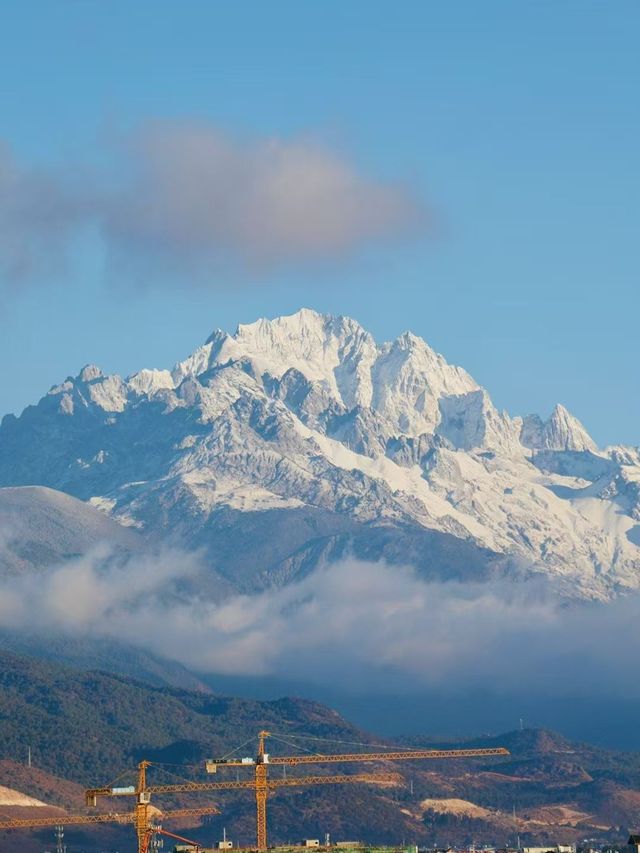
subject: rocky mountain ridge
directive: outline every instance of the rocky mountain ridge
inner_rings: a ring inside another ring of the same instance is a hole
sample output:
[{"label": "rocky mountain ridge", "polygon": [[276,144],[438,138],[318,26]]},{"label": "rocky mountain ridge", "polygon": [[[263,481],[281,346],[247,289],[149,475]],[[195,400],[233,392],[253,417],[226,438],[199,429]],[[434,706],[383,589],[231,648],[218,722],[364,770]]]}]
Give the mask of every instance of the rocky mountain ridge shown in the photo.
[{"label": "rocky mountain ridge", "polygon": [[5,416],[0,429],[0,486],[45,485],[92,503],[121,524],[205,549],[217,571],[238,589],[249,590],[287,581],[313,569],[321,561],[353,553],[360,557],[414,565],[426,577],[475,579],[536,574],[552,580],[561,593],[580,598],[605,598],[640,586],[640,454],[636,448],[598,448],[579,421],[559,405],[545,422],[539,416],[512,417],[494,407],[487,391],[410,332],[380,346],[356,321],[303,310],[294,315],[239,326],[234,336],[219,330],[172,370],[143,370],[125,379],[89,366],[54,388],[19,417]]}]

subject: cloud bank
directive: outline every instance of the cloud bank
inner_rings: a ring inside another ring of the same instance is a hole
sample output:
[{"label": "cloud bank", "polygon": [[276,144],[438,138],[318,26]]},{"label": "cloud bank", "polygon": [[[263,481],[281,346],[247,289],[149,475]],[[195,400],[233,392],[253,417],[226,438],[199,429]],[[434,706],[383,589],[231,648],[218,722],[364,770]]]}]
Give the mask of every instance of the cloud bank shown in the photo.
[{"label": "cloud bank", "polygon": [[97,229],[108,258],[120,267],[164,276],[221,270],[255,274],[292,264],[325,262],[356,252],[366,244],[406,236],[425,223],[425,210],[409,186],[369,178],[344,156],[309,139],[233,138],[212,126],[157,123],[145,126],[122,144],[112,146],[100,167],[90,161],[55,169],[31,169],[19,164],[6,146],[0,148],[0,270],[5,286],[19,286],[61,264],[83,228]]},{"label": "cloud bank", "polygon": [[556,697],[592,694],[595,687],[614,696],[640,697],[640,687],[628,678],[640,654],[640,633],[637,629],[639,599],[635,595],[606,604],[564,605],[537,584],[491,584],[424,583],[411,570],[348,560],[330,565],[291,585],[254,595],[237,595],[218,603],[202,599],[195,592],[201,567],[193,555],[170,553],[120,562],[102,548],[41,575],[5,579],[0,586],[0,628],[105,638],[129,642],[203,672],[240,676],[273,675],[348,690],[408,690],[492,687],[507,694],[522,688]]}]

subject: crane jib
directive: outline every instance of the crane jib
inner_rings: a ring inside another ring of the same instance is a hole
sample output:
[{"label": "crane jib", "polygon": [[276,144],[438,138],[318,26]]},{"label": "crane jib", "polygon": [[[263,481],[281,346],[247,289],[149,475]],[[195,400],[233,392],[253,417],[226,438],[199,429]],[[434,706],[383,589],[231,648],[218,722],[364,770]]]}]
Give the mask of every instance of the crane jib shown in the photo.
[{"label": "crane jib", "polygon": [[95,806],[98,797],[136,794],[139,804],[148,803],[151,794],[160,794],[251,789],[254,793],[256,801],[256,821],[257,851],[267,850],[267,796],[278,788],[300,785],[348,784],[352,783],[399,784],[402,780],[398,774],[386,773],[298,776],[275,778],[268,776],[269,765],[284,766],[337,763],[465,759],[474,759],[510,755],[509,751],[502,747],[450,749],[400,750],[382,752],[329,754],[312,753],[286,756],[273,756],[265,750],[265,739],[271,736],[268,731],[261,731],[258,736],[258,747],[255,757],[210,759],[205,762],[207,772],[216,773],[218,768],[231,767],[252,767],[251,778],[201,783],[196,781],[159,785],[147,785],[146,770],[152,763],[147,761],[139,762],[138,785],[118,788],[97,788],[86,791],[87,804]]},{"label": "crane jib", "polygon": [[284,756],[261,755],[256,759],[245,758],[238,760],[221,759],[223,760],[209,759],[205,762],[207,772],[215,773],[218,767],[238,767],[253,766],[257,764],[288,765],[334,763],[367,761],[443,759],[476,758],[510,755],[509,751],[501,746],[496,748],[427,750],[411,750],[368,753],[323,754]]},{"label": "crane jib", "polygon": [[422,760],[426,759],[445,760],[455,758],[475,758],[493,756],[503,756],[509,754],[508,750],[501,748],[488,748],[486,749],[436,750],[368,753],[355,753],[331,755],[308,755],[281,757],[270,757],[269,763],[276,765],[287,764],[291,765],[312,763],[373,761],[398,760]]}]

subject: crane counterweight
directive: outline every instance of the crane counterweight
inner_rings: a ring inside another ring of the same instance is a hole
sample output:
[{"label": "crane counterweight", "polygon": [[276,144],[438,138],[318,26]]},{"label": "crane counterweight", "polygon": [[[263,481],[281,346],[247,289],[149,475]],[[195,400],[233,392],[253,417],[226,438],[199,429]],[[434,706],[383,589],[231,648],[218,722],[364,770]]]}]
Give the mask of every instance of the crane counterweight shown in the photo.
[{"label": "crane counterweight", "polygon": [[205,762],[205,770],[214,775],[221,767],[253,767],[253,778],[248,780],[200,782],[184,782],[165,785],[147,785],[146,771],[152,762],[144,761],[139,764],[137,785],[126,788],[99,788],[86,790],[87,805],[95,805],[99,796],[116,796],[137,794],[139,804],[142,795],[198,792],[248,789],[253,790],[256,804],[256,838],[258,851],[267,850],[267,802],[269,794],[282,787],[311,785],[366,783],[373,784],[399,784],[403,779],[397,774],[387,772],[380,773],[298,776],[275,778],[269,776],[269,766],[291,766],[334,763],[403,761],[432,759],[437,760],[492,757],[509,755],[509,751],[502,747],[472,749],[408,750],[383,751],[363,753],[321,754],[317,753],[282,756],[272,755],[265,750],[265,739],[272,736],[270,732],[263,730],[258,733],[257,751],[254,758],[228,759],[210,759]]}]

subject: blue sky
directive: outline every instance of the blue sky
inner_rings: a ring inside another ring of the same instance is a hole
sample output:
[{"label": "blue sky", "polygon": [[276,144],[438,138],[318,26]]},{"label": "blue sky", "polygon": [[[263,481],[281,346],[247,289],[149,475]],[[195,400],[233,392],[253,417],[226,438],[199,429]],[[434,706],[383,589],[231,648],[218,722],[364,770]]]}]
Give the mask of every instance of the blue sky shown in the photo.
[{"label": "blue sky", "polygon": [[211,330],[307,307],[353,316],[382,340],[410,328],[487,386],[496,404],[514,414],[538,411],[545,416],[558,400],[575,412],[600,443],[640,443],[640,396],[638,387],[640,143],[640,6],[635,2],[389,2],[123,2],[24,1],[0,9],[0,136],[23,172],[57,175],[63,163],[66,184],[77,185],[96,170],[115,184],[127,178],[110,163],[119,139],[151,122],[211,128],[247,146],[275,137],[288,146],[298,139],[331,153],[371,185],[398,187],[427,211],[430,225],[361,241],[347,252],[273,265],[252,265],[241,274],[225,264],[192,274],[183,252],[169,274],[131,272],[107,261],[103,236],[88,223],[67,240],[67,264],[50,263],[48,254],[28,280],[6,280],[0,290],[1,412],[17,411],[88,361],[125,374],[144,366],[169,366],[206,338]]}]

